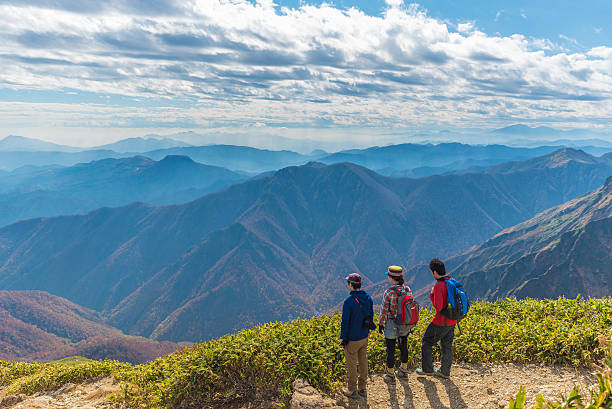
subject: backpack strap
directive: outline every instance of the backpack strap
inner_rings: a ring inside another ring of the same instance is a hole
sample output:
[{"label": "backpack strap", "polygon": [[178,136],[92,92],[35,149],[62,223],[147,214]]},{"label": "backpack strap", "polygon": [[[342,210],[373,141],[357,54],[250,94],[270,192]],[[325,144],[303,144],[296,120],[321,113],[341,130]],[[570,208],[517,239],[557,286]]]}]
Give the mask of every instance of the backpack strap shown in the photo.
[{"label": "backpack strap", "polygon": [[364,316],[365,317],[369,317],[369,316],[364,310],[363,306],[358,299],[358,298],[353,295],[351,295],[355,300],[358,304]]},{"label": "backpack strap", "polygon": [[398,286],[396,294],[397,294],[396,304],[396,313],[394,317],[391,319],[396,319],[397,317],[401,312],[400,313],[401,304],[401,300],[403,296],[408,294],[408,292],[405,286],[403,284],[402,286]]}]

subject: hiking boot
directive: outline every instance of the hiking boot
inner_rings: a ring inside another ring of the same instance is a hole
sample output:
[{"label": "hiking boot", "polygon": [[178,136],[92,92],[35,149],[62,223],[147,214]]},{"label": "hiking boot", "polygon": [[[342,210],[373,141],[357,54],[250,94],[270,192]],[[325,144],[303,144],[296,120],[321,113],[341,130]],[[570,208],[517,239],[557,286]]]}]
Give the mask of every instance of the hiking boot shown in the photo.
[{"label": "hiking boot", "polygon": [[395,375],[392,373],[386,372],[383,377],[383,380],[388,383],[395,382]]},{"label": "hiking boot", "polygon": [[433,375],[440,378],[445,379],[450,379],[450,376],[443,373],[437,368],[434,368],[434,370]]},{"label": "hiking boot", "polygon": [[343,395],[349,398],[350,399],[357,399],[359,396],[359,394],[357,390],[350,392],[346,389],[343,389],[342,391]]},{"label": "hiking boot", "polygon": [[407,378],[408,376],[408,371],[405,369],[401,367],[398,367],[395,373],[396,377],[399,378]]},{"label": "hiking boot", "polygon": [[416,375],[425,376],[433,376],[434,374],[434,372],[426,372],[421,369],[422,368],[418,368],[414,371],[418,374]]},{"label": "hiking boot", "polygon": [[363,397],[367,397],[367,390],[365,389],[360,389],[358,392],[359,395]]}]

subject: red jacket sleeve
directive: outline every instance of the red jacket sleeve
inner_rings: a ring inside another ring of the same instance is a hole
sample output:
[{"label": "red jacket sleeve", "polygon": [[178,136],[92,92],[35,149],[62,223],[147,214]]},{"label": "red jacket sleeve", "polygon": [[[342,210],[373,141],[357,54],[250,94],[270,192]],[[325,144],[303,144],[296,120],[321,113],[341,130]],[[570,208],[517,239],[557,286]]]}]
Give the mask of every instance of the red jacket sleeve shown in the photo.
[{"label": "red jacket sleeve", "polygon": [[445,308],[447,303],[447,295],[446,284],[443,282],[437,282],[434,287],[432,294],[430,294],[431,301],[433,306],[438,313]]}]

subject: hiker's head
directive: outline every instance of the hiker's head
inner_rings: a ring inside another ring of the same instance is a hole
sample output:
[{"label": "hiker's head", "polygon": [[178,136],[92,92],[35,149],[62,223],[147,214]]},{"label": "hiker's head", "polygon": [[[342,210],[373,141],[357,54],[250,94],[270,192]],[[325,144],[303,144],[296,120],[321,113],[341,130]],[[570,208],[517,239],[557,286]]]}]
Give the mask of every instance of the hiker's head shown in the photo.
[{"label": "hiker's head", "polygon": [[[431,271],[435,278],[439,278],[445,276],[446,276],[446,272],[444,263],[440,260],[437,258],[435,258],[430,261],[429,267]],[[437,275],[438,277],[435,276]]]},{"label": "hiker's head", "polygon": [[393,265],[388,267],[387,275],[389,280],[392,284],[397,284],[402,285],[404,284],[403,271],[402,267],[400,266]]},{"label": "hiker's head", "polygon": [[351,273],[345,278],[347,281],[348,287],[354,290],[359,290],[361,287],[362,280],[360,275],[357,273]]}]

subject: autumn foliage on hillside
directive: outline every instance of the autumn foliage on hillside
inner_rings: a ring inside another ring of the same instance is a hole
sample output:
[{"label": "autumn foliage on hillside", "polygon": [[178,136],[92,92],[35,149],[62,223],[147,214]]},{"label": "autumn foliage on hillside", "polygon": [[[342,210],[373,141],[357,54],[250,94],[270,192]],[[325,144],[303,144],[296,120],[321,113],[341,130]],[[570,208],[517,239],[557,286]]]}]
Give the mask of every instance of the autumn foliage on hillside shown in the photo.
[{"label": "autumn foliage on hillside", "polygon": [[141,363],[172,352],[183,345],[170,342],[157,342],[146,338],[126,335],[117,329],[104,324],[97,313],[63,299],[41,291],[0,291],[0,360],[43,361],[51,361],[70,356],[79,355],[94,359],[114,359],[124,362]]}]

